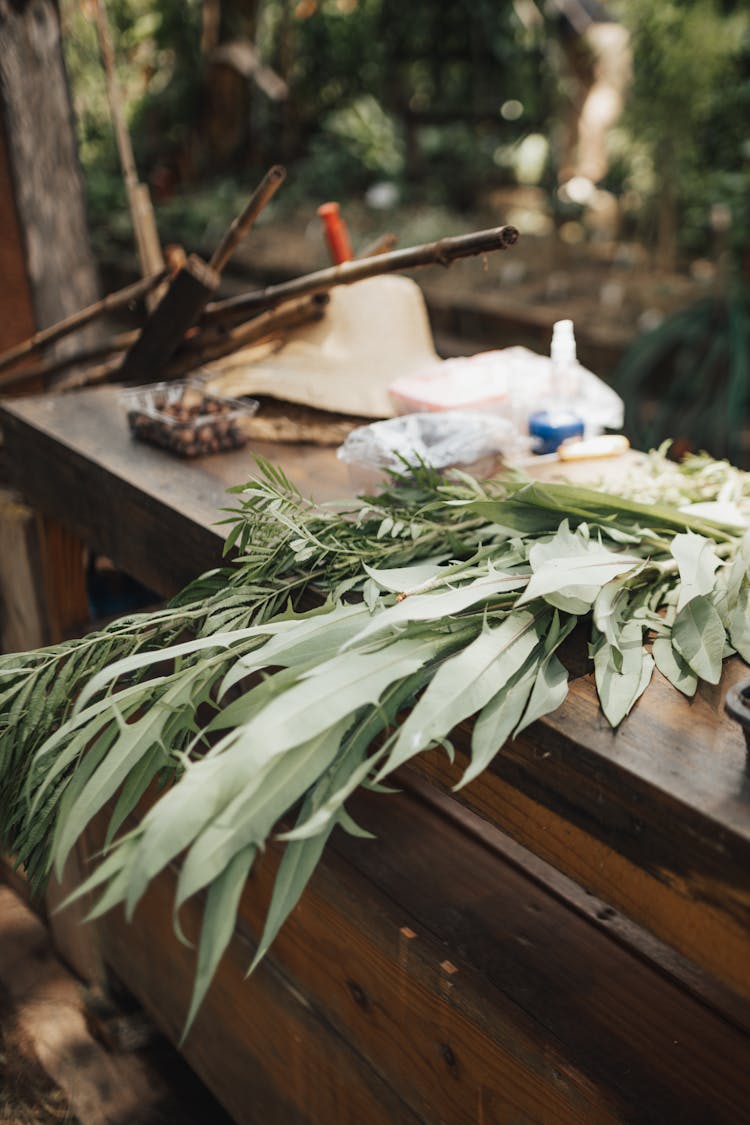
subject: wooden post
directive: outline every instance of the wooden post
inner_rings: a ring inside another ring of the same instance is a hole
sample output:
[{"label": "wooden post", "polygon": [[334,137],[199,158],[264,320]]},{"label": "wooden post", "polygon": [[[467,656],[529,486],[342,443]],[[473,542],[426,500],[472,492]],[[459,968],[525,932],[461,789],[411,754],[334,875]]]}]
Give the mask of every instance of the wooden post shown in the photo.
[{"label": "wooden post", "polygon": [[0,651],[8,653],[39,647],[50,643],[41,559],[34,513],[9,489],[0,489]]}]

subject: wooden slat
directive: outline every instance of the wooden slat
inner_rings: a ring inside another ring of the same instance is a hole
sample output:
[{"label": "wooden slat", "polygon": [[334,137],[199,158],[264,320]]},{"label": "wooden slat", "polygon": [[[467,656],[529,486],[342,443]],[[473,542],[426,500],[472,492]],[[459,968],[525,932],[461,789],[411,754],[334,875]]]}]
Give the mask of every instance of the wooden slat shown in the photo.
[{"label": "wooden slat", "polygon": [[353,805],[354,818],[378,834],[376,843],[334,836],[334,845],[362,877],[384,891],[389,901],[408,907],[412,928],[420,935],[434,934],[460,971],[455,975],[454,996],[458,1004],[463,976],[476,972],[481,985],[480,1012],[494,1014],[493,989],[538,1022],[551,1049],[561,1044],[567,1061],[564,1073],[575,1073],[618,1102],[622,1119],[643,1122],[728,1120],[748,1119],[744,1081],[750,1081],[748,1037],[670,983],[657,971],[531,881],[522,870],[504,863],[496,850],[483,845],[479,836],[468,837],[411,795],[378,800],[365,793]]},{"label": "wooden slat", "polygon": [[50,637],[47,624],[47,608],[44,593],[43,571],[36,518],[33,511],[21,502],[18,494],[8,489],[0,489],[0,652],[15,652],[49,643]]},{"label": "wooden slat", "polygon": [[41,551],[50,639],[52,643],[58,643],[71,633],[84,631],[89,615],[85,570],[85,548],[81,539],[64,524],[53,516],[39,517],[39,542]]},{"label": "wooden slat", "polygon": [[[592,673],[576,676],[564,707],[503,749],[488,772],[457,796],[521,843],[642,924],[746,998],[750,997],[750,818],[746,802],[746,750],[740,729],[723,714],[723,694],[731,684],[747,677],[747,667],[735,658],[727,662],[720,688],[702,684],[693,702],[684,699],[657,673],[637,707],[614,734],[599,711]],[[422,759],[416,766],[447,789],[459,779],[460,765],[451,770],[436,754]],[[465,728],[456,745],[467,748],[469,732]]]}]

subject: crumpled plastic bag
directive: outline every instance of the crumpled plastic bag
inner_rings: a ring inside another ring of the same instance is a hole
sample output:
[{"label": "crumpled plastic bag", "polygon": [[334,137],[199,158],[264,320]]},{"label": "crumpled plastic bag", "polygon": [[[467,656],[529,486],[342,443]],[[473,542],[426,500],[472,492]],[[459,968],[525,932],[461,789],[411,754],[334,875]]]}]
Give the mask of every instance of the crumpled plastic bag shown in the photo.
[{"label": "crumpled plastic bag", "polygon": [[408,414],[370,424],[353,430],[336,453],[346,463],[373,470],[404,472],[407,465],[426,462],[439,470],[455,466],[468,467],[488,456],[518,452],[518,434],[511,420],[499,416],[460,411],[444,411]]}]

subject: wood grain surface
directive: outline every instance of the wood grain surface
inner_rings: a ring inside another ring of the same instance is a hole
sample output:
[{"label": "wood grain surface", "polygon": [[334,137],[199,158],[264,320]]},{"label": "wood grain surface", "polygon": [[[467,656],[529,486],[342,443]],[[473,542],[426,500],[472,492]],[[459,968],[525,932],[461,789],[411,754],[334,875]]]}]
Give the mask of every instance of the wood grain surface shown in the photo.
[{"label": "wood grain surface", "polygon": [[[489,846],[479,822],[461,825],[417,792],[386,800],[365,792],[354,802],[357,819],[378,834],[378,841],[355,840],[339,832],[264,964],[248,982],[241,979],[257,941],[278,858],[273,845],[243,892],[234,938],[185,1047],[186,1056],[242,1125],[270,1122],[381,1122],[470,1123],[545,1122],[732,1123],[750,1120],[750,1051],[746,1034],[553,894],[527,871],[519,849],[509,862],[497,833]],[[104,957],[118,971],[171,1038],[177,1038],[186,1007],[194,954],[177,944],[170,927],[176,873],[172,868],[159,877],[129,927],[117,912],[98,922]],[[190,900],[181,918],[189,935],[196,937],[201,900]]]}]

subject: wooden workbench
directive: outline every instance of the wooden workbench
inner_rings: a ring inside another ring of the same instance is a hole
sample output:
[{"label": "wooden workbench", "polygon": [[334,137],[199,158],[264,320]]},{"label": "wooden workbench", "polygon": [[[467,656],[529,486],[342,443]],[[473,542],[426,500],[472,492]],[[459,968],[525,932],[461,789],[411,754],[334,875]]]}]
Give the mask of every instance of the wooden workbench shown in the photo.
[{"label": "wooden workbench", "polygon": [[[615,734],[599,712],[591,674],[573,649],[570,692],[564,706],[507,747],[486,773],[455,798],[446,792],[459,771],[433,752],[403,775],[404,793],[399,798],[362,794],[354,814],[380,837],[376,843],[335,836],[314,880],[257,975],[242,983],[259,929],[276,859],[272,850],[246,888],[235,936],[184,1053],[230,1111],[243,1123],[434,1122],[750,1122],[750,791],[742,733],[723,713],[723,693],[748,671],[737,659],[729,661],[720,687],[702,686],[692,703],[677,694],[659,675]],[[113,389],[16,401],[1,410],[7,459],[29,504],[67,523],[82,539],[163,596],[220,560],[222,529],[214,525],[225,487],[250,477],[253,463],[245,450],[188,465],[130,440]],[[194,956],[171,937],[172,870],[158,880],[129,928],[115,912],[97,925],[102,956],[175,1039],[184,1015]],[[329,450],[264,445],[256,450],[279,461],[302,490],[327,500],[349,494],[347,471]],[[193,901],[185,913],[195,929],[201,904]]]}]

